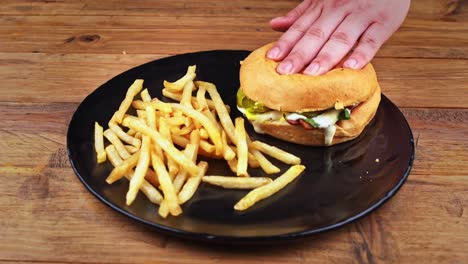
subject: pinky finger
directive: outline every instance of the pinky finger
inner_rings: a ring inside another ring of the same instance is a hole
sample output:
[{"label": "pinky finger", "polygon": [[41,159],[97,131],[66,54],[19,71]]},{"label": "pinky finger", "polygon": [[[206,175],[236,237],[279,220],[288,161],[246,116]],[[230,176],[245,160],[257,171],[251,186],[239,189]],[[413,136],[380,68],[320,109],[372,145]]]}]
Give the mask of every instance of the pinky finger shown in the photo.
[{"label": "pinky finger", "polygon": [[390,36],[391,36],[393,32],[381,24],[373,23],[368,28],[363,34],[360,39],[356,47],[349,57],[345,62],[343,66],[347,68],[356,69],[360,69],[370,62],[373,57],[375,56],[379,49]]}]

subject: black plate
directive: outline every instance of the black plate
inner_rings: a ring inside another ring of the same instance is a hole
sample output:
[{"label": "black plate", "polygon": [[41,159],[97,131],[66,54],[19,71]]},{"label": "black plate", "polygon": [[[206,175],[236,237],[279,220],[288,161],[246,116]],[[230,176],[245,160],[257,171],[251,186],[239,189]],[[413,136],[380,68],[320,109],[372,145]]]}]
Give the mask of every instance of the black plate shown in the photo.
[{"label": "black plate", "polygon": [[[152,204],[140,193],[131,207],[125,206],[125,194],[129,184],[125,179],[109,185],[104,181],[111,169],[109,163],[97,165],[93,144],[93,123],[106,124],[122,100],[129,85],[137,78],[142,78],[151,95],[161,97],[162,80],[175,80],[183,75],[189,65],[197,64],[197,79],[212,82],[216,84],[225,102],[232,106],[232,117],[240,116],[235,107],[235,95],[238,88],[239,61],[248,55],[249,51],[207,51],[170,57],[148,63],[132,69],[117,76],[101,86],[86,98],[77,109],[69,125],[67,140],[69,157],[76,174],[89,191],[113,209],[129,217],[165,232],[187,238],[219,242],[268,242],[305,236],[338,227],[355,220],[370,212],[394,195],[408,177],[414,156],[414,149],[412,133],[403,115],[395,105],[384,96],[374,119],[358,139],[331,147],[308,147],[282,142],[271,137],[255,134],[249,125],[248,130],[249,135],[284,149],[301,157],[307,168],[304,174],[274,196],[260,202],[245,212],[234,212],[233,206],[247,191],[226,190],[202,184],[193,198],[183,206],[183,216],[161,219],[157,213],[157,206]],[[227,165],[220,161],[210,161],[209,174],[229,173]],[[283,172],[287,166],[280,166]]]}]

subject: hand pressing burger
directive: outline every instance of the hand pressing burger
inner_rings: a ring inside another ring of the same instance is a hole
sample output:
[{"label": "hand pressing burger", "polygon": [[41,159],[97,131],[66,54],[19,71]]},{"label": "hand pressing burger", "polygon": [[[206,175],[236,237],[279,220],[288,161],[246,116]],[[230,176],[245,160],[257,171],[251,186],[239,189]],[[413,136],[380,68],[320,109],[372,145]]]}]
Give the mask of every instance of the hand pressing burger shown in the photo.
[{"label": "hand pressing burger", "polygon": [[274,30],[285,32],[276,43],[268,50],[267,58],[280,62],[276,69],[279,74],[290,74],[302,72],[307,75],[321,75],[327,72],[346,57],[342,66],[351,69],[361,69],[373,58],[381,46],[401,25],[409,9],[410,0],[305,0],[285,16],[274,18],[270,23]]},{"label": "hand pressing burger", "polygon": [[339,66],[321,76],[312,76],[300,74],[279,75],[276,70],[278,63],[265,57],[266,53],[274,44],[268,44],[254,51],[242,62],[240,70],[240,88],[237,94],[237,107],[253,125],[256,132],[268,134],[283,140],[299,144],[319,146],[328,146],[351,140],[360,135],[377,111],[381,96],[381,92],[373,66],[369,63],[361,69],[357,70],[344,68]]}]

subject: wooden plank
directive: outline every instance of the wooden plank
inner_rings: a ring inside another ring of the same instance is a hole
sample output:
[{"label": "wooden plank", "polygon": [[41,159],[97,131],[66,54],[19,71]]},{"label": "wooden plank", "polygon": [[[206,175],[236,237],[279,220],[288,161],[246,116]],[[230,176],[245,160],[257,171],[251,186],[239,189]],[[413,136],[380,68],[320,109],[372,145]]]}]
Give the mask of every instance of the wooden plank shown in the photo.
[{"label": "wooden plank", "polygon": [[[0,52],[81,53],[114,54],[124,51],[131,53],[158,54],[165,53],[169,54],[190,52],[202,50],[221,49],[247,49],[252,50],[267,43],[277,40],[281,33],[271,31],[268,27],[256,28],[240,28],[236,31],[229,28],[210,28],[207,19],[207,25],[201,29],[181,26],[175,28],[131,29],[119,28],[93,29],[69,28],[61,27],[54,28],[54,34],[50,34],[50,30],[46,28],[26,28],[20,31],[9,28],[0,28]],[[400,29],[378,52],[377,57],[404,57],[443,58],[468,58],[468,28],[463,29],[435,28],[428,24],[425,28],[418,26],[406,26]]]},{"label": "wooden plank", "polygon": [[[251,0],[225,1],[222,2],[214,0],[195,1],[171,0],[154,1],[148,0],[126,1],[113,0],[101,1],[94,1],[90,0],[80,1],[67,0],[63,1],[37,0],[2,0],[2,5],[0,5],[0,15],[78,15],[82,16],[95,15],[103,15],[148,16],[152,16],[156,13],[159,16],[197,16],[203,17],[218,16],[243,17],[262,17],[269,18],[285,14],[296,5],[301,1],[295,0],[271,1],[266,0],[250,1]],[[466,5],[466,1],[458,0],[412,0],[409,15],[410,18],[419,18],[427,20],[466,21]]]},{"label": "wooden plank", "polygon": [[[90,54],[24,54],[0,53],[0,78],[5,89],[0,89],[0,95],[1,101],[16,102],[80,102],[90,93],[100,85],[123,71],[149,61],[163,57],[168,55],[162,54],[151,55],[119,54],[94,55]],[[430,59],[404,59],[378,58],[373,61],[381,86],[385,94],[400,107],[439,107],[462,108],[468,107],[468,99],[466,95],[468,91],[468,60]],[[67,96],[56,92],[66,88]],[[429,78],[431,82],[426,82]]]},{"label": "wooden plank", "polygon": [[154,1],[149,0],[123,1],[116,0],[100,1],[87,0],[83,1],[51,1],[45,0],[41,1],[29,0],[25,1],[3,0],[0,9],[0,14],[7,15],[58,15],[62,14],[69,15],[115,15],[138,16],[151,16],[154,14],[165,16],[198,16],[202,17],[213,16],[248,17],[254,16],[259,17],[269,17],[275,14],[279,15],[283,14],[298,4],[298,0],[278,1],[254,1],[244,0],[232,2],[233,1],[217,1],[213,0],[205,1],[174,1],[170,0]]}]

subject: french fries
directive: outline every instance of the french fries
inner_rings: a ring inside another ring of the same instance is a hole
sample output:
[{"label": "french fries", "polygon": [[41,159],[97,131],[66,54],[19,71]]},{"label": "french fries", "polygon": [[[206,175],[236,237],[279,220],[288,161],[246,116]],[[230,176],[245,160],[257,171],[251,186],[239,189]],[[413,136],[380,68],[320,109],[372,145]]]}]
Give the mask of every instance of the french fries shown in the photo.
[{"label": "french fries", "polygon": [[164,194],[164,200],[167,204],[169,211],[172,215],[176,216],[182,213],[182,211],[178,203],[177,196],[175,190],[168,172],[161,158],[157,155],[155,151],[151,151],[151,159],[153,167],[158,175],[159,182],[162,190]]},{"label": "french fries", "polygon": [[236,170],[237,176],[241,176],[245,177],[249,174],[247,174],[248,159],[248,154],[247,137],[244,125],[244,119],[240,117],[239,117],[235,119],[235,134],[237,145],[237,166]]},{"label": "french fries", "polygon": [[[162,92],[163,96],[164,96],[173,100],[180,102],[182,98],[182,96],[180,93],[176,93],[168,91],[167,89],[163,89]],[[210,110],[216,109],[212,100],[206,99],[206,102]],[[192,105],[194,105],[198,110],[199,106],[199,103],[196,98],[192,96],[191,101]],[[225,106],[229,113],[230,111],[230,107],[227,105],[225,105]]]},{"label": "french fries", "polygon": [[[143,80],[137,80],[131,85],[118,109],[108,123],[108,129],[104,130],[96,121],[94,125],[94,137],[98,163],[102,163],[107,159],[114,167],[106,179],[107,183],[111,184],[123,178],[129,179],[129,186],[126,196],[126,204],[130,206],[140,190],[151,202],[159,205],[158,214],[163,218],[182,214],[182,205],[193,197],[202,182],[230,189],[254,189],[234,205],[234,210],[245,210],[257,202],[277,192],[298,176],[305,168],[300,165],[300,158],[278,148],[259,141],[252,141],[246,131],[243,117],[236,118],[234,123],[229,114],[230,109],[223,101],[214,84],[201,81],[194,81],[196,74],[196,66],[190,66],[184,76],[174,82],[164,81],[163,95],[179,103],[167,103],[151,97],[148,89],[143,89]],[[223,160],[236,176],[205,176],[209,168],[208,161],[198,161],[199,157]],[[267,176],[253,177],[249,176],[249,169],[259,167],[267,174],[279,173],[280,169],[269,161],[263,153],[284,163],[294,165],[282,175],[274,180]],[[132,106],[136,115],[129,114]],[[107,139],[108,145],[106,146],[103,138]]]},{"label": "french fries", "polygon": [[144,102],[150,102],[152,100],[150,95],[148,91],[148,89],[145,89],[141,91],[140,94],[141,97]]},{"label": "french fries", "polygon": [[220,119],[220,122],[226,132],[227,135],[234,144],[237,144],[237,139],[235,135],[235,129],[232,120],[229,115],[229,113],[222,100],[216,88],[213,84],[206,82],[197,81],[196,84],[206,89],[210,95],[212,99],[217,113]]},{"label": "french fries", "polygon": [[128,135],[128,134],[123,131],[121,127],[111,120],[108,124],[109,128],[116,134],[118,138],[127,143],[136,147],[137,148],[139,148],[141,144],[141,141],[138,139]]},{"label": "french fries", "polygon": [[112,119],[114,119],[117,123],[121,123],[132,102],[133,98],[140,92],[143,87],[143,81],[142,79],[138,79],[134,81],[134,82],[130,87],[127,92],[125,98],[122,102],[118,110],[114,115]]},{"label": "french fries", "polygon": [[166,154],[177,162],[183,168],[188,171],[189,174],[193,175],[197,175],[199,171],[198,167],[196,166],[194,162],[188,159],[176,148],[168,140],[163,138],[159,132],[152,130],[147,126],[143,122],[129,119],[124,119],[123,125],[127,126],[140,132],[148,136],[165,151]]},{"label": "french fries", "polygon": [[[146,181],[144,180],[141,186],[140,185],[140,189],[145,195],[152,203],[159,204],[162,202],[163,198],[159,191],[152,185]],[[115,167],[119,166],[123,161],[118,154],[114,146],[110,145],[105,148],[106,152],[110,162]],[[130,173],[126,174],[125,177],[130,181],[133,176],[134,171],[130,171]]]},{"label": "french fries", "polygon": [[103,133],[103,134],[112,145],[114,145],[121,158],[125,160],[126,159],[127,159],[131,156],[123,144],[117,136],[112,130],[108,129]]},{"label": "french fries", "polygon": [[[122,162],[112,170],[109,176],[107,177],[106,181],[109,185],[116,181],[120,179],[138,163],[140,153],[138,150],[138,152],[132,155],[129,159],[125,160]],[[114,145],[112,145],[115,149],[116,149]]]},{"label": "french fries", "polygon": [[150,138],[144,134],[142,144],[138,161],[135,171],[134,175],[130,181],[130,185],[126,197],[126,204],[131,205],[136,197],[138,190],[142,183],[145,177],[146,173],[148,169],[150,158]]},{"label": "french fries", "polygon": [[102,163],[106,161],[106,153],[104,148],[103,127],[98,124],[98,122],[95,122],[95,127],[94,131],[95,131],[94,135],[95,145],[95,149],[97,156],[97,161],[98,163]]},{"label": "french fries", "polygon": [[283,174],[270,183],[255,189],[250,192],[245,196],[237,203],[235,204],[234,209],[237,210],[242,211],[247,209],[253,205],[257,202],[266,198],[272,195],[277,192],[283,188],[292,181],[304,171],[305,167],[302,165],[293,165]]},{"label": "french fries", "polygon": [[272,179],[267,177],[241,177],[219,176],[203,176],[202,181],[207,183],[229,189],[254,189],[272,182]]},{"label": "french fries", "polygon": [[196,69],[196,68],[195,64],[194,66],[189,66],[187,70],[187,73],[181,78],[173,83],[166,81],[163,82],[165,88],[172,92],[178,92],[182,91],[187,82],[191,82],[195,79],[196,75],[195,73]]},{"label": "french fries", "polygon": [[190,117],[194,119],[203,125],[207,131],[216,148],[216,154],[220,155],[223,151],[223,145],[221,139],[221,134],[212,121],[202,114],[193,109],[183,105],[179,104],[171,104],[174,110],[175,109],[180,111]]},{"label": "french fries", "polygon": [[203,176],[206,172],[208,168],[208,163],[204,161],[201,161],[198,166],[199,168],[199,173],[196,175],[189,178],[183,187],[178,196],[179,204],[183,204],[189,200],[194,194],[200,183]]}]

